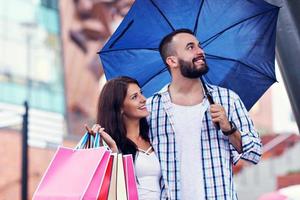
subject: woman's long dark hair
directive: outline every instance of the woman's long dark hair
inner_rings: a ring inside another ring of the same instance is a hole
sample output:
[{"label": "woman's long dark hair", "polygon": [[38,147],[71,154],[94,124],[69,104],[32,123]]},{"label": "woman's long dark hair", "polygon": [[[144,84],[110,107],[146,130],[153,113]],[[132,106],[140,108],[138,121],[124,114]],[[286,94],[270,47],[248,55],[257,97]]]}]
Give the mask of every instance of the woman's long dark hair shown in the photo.
[{"label": "woman's long dark hair", "polygon": [[[121,112],[125,98],[127,94],[128,84],[135,84],[139,86],[138,81],[129,77],[124,76],[113,79],[109,80],[104,86],[99,97],[98,104],[97,123],[104,127],[106,132],[114,139],[117,145],[119,150],[124,154],[132,154],[134,159],[138,150],[136,144],[125,136],[127,131],[125,126]],[[149,128],[146,118],[142,118],[140,121],[140,135],[144,140],[150,142],[148,134]]]}]

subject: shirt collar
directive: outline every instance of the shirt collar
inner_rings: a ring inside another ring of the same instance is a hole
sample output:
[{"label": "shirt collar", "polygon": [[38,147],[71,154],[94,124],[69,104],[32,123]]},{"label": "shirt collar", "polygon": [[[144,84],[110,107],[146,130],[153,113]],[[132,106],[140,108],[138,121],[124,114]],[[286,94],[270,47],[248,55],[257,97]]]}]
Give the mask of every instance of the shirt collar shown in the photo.
[{"label": "shirt collar", "polygon": [[[165,85],[162,89],[155,93],[155,94],[160,95],[164,95],[162,94],[168,93],[168,88],[170,84],[171,83],[169,83]],[[212,94],[214,92],[215,88],[214,89],[213,85],[206,83],[205,84],[209,93]],[[203,87],[203,91],[205,95],[206,98],[206,94]]]}]

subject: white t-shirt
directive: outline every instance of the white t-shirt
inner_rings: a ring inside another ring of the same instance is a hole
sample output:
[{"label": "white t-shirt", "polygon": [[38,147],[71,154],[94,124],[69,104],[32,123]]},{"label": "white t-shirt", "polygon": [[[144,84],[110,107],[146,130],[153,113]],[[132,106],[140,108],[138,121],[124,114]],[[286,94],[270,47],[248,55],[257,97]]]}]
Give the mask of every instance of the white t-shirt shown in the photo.
[{"label": "white t-shirt", "polygon": [[196,105],[190,106],[184,106],[173,104],[174,127],[175,131],[175,136],[178,153],[179,162],[180,162],[181,197],[181,199],[186,200],[200,200],[204,199],[204,189],[203,174],[202,165],[201,142],[201,135],[202,121],[205,112],[209,106],[209,104],[205,99],[202,103]]},{"label": "white t-shirt", "polygon": [[139,200],[159,200],[160,198],[160,186],[161,170],[159,161],[154,151],[150,153],[148,153],[151,149],[146,150],[148,151],[143,152],[141,149],[137,154],[135,162],[135,170],[137,178],[138,183],[137,185],[139,197]]}]

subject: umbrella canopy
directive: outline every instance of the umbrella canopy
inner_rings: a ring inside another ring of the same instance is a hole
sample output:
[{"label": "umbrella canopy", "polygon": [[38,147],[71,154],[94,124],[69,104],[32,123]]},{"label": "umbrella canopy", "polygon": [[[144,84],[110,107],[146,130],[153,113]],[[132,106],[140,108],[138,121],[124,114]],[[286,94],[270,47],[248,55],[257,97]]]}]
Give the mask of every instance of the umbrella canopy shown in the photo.
[{"label": "umbrella canopy", "polygon": [[136,0],[120,25],[99,53],[107,80],[124,74],[137,79],[141,85],[146,96],[150,96],[161,88],[171,80],[170,75],[160,56],[158,49],[161,39],[169,33],[177,29],[184,28],[192,30],[200,42],[205,52],[208,65],[210,70],[204,77],[207,82],[213,84],[232,89],[239,94],[248,110],[276,80],[274,67],[275,55],[275,41],[276,25],[279,8],[260,0],[175,0],[171,1],[161,0]]}]

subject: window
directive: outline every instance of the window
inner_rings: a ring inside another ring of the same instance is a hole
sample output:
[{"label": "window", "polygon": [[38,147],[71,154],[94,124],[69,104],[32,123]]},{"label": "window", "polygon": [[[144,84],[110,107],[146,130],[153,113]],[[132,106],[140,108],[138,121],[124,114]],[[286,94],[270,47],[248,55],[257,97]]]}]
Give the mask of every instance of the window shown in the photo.
[{"label": "window", "polygon": [[56,0],[41,0],[41,5],[47,8],[58,10],[58,1]]}]

